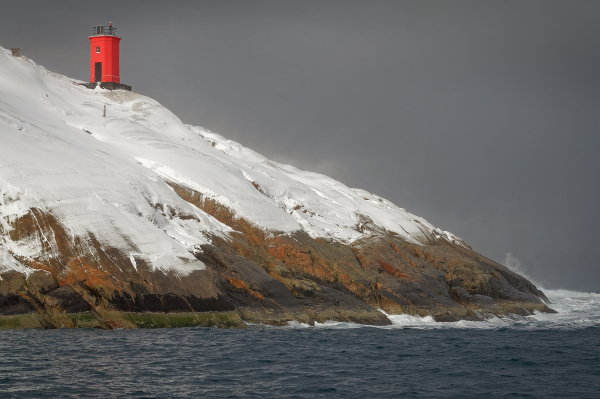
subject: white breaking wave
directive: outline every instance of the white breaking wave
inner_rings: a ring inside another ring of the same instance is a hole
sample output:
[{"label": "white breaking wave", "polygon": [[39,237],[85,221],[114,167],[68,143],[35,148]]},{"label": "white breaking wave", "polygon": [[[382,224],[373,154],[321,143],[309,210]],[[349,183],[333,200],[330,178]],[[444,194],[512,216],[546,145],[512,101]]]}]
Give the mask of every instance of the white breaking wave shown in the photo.
[{"label": "white breaking wave", "polygon": [[405,315],[390,315],[382,311],[390,320],[393,324],[389,326],[368,326],[354,323],[329,321],[325,323],[316,323],[314,327],[299,322],[291,322],[284,328],[327,328],[334,329],[363,328],[368,327],[386,329],[402,329],[406,328],[423,329],[491,329],[510,328],[524,330],[555,329],[576,329],[596,326],[600,326],[600,293],[591,293],[563,290],[546,290],[545,293],[552,303],[548,305],[559,313],[554,314],[538,313],[531,316],[518,316],[502,317],[492,316],[486,320],[478,321],[436,322],[431,316],[423,317]]}]

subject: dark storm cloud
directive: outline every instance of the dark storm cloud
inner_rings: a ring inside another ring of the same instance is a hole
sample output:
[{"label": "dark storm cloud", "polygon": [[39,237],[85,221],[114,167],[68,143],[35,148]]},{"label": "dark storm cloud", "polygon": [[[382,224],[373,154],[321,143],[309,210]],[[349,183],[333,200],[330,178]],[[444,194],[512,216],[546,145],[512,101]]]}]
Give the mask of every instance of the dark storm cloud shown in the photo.
[{"label": "dark storm cloud", "polygon": [[500,262],[508,251],[521,260],[526,273],[546,286],[600,291],[599,199],[600,61],[600,3],[596,2],[546,1],[461,2],[395,1],[126,1],[110,2],[21,1],[3,5],[0,17],[0,46],[21,46],[26,55],[53,71],[84,80],[88,78],[88,36],[93,25],[114,22],[123,38],[121,81],[160,101],[187,123],[205,126],[281,162],[330,175],[349,185],[372,191],[466,239],[476,250]]}]

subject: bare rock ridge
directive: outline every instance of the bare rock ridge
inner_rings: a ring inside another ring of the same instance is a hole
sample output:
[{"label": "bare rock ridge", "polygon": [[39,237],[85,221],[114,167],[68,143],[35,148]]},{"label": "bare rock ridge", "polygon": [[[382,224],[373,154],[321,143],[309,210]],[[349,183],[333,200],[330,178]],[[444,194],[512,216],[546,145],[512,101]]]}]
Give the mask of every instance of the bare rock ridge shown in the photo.
[{"label": "bare rock ridge", "polygon": [[527,279],[472,250],[466,242],[374,194],[346,186],[330,178],[277,163],[205,129],[184,124],[156,101],[132,92],[84,89],[76,81],[48,71],[24,57],[16,58],[0,46],[0,328],[143,328],[193,326],[245,327],[245,323],[284,325],[293,321],[309,324],[339,321],[376,325],[392,324],[385,313],[430,316],[439,321],[486,318],[490,315],[529,315],[536,311],[551,312],[546,296]]}]

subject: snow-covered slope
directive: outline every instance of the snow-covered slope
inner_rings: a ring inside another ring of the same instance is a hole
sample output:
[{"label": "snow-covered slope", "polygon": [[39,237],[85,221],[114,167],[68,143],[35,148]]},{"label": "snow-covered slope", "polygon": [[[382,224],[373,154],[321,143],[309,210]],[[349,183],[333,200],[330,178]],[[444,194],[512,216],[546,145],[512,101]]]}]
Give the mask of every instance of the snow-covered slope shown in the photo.
[{"label": "snow-covered slope", "polygon": [[[467,246],[460,238],[434,227],[427,222],[384,199],[363,190],[350,188],[328,177],[270,161],[257,153],[200,127],[185,125],[172,113],[150,98],[125,91],[87,90],[72,79],[52,73],[28,59],[12,57],[7,50],[0,48],[0,229],[9,233],[15,220],[36,208],[54,215],[74,237],[89,241],[92,237],[107,247],[117,248],[129,254],[133,267],[140,257],[154,268],[185,275],[205,266],[193,255],[215,235],[227,237],[231,229],[203,211],[180,198],[166,182],[171,182],[194,190],[230,209],[236,216],[270,232],[287,234],[302,229],[312,236],[348,243],[372,234],[395,234],[412,243],[425,243],[440,239]],[[0,237],[0,257],[6,258],[3,264],[21,271],[26,270],[15,258],[31,259],[53,255],[46,249],[56,245],[51,236],[37,236],[13,242],[8,235],[3,233]],[[106,117],[101,116],[106,105]]]}]

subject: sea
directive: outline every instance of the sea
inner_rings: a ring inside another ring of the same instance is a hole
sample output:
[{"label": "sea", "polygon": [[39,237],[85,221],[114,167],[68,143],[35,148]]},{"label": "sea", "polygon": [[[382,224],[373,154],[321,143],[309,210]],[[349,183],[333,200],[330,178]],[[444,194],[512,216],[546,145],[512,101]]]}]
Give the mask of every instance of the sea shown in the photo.
[{"label": "sea", "polygon": [[529,317],[491,318],[485,321],[436,322],[431,319],[406,316],[391,316],[394,326],[376,327],[344,323],[328,323],[311,326],[294,323],[284,327],[248,325],[246,330],[230,330],[214,328],[191,328],[144,330],[42,330],[0,331],[0,398],[600,398],[600,294],[565,291],[545,291],[558,314],[538,314]]}]

